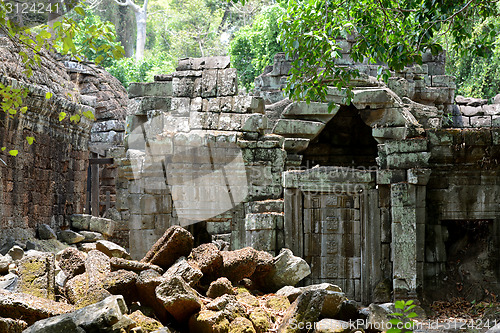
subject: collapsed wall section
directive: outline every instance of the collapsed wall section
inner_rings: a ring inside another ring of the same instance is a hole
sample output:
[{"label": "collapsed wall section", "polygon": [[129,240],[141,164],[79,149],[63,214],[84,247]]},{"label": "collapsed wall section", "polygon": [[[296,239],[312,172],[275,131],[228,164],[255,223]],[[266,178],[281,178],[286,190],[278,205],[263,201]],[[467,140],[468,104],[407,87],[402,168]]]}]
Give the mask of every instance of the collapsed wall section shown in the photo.
[{"label": "collapsed wall section", "polygon": [[[263,100],[246,95],[238,95],[236,70],[229,67],[229,57],[212,57],[214,58],[180,59],[176,72],[171,75],[157,75],[154,83],[142,83],[132,84],[129,89],[130,102],[128,107],[125,142],[126,156],[120,160],[118,199],[118,206],[123,217],[129,221],[130,250],[133,257],[140,258],[170,225],[178,224],[191,228],[198,222],[202,222],[207,232],[220,241],[229,243],[233,249],[246,246],[245,227],[245,212],[253,210],[245,205],[245,202],[280,198],[282,190],[281,182],[285,153],[282,148],[283,138],[275,135],[265,135],[264,131],[267,127]],[[275,244],[268,244],[270,252],[276,250]],[[258,232],[258,225],[253,228]]]}]

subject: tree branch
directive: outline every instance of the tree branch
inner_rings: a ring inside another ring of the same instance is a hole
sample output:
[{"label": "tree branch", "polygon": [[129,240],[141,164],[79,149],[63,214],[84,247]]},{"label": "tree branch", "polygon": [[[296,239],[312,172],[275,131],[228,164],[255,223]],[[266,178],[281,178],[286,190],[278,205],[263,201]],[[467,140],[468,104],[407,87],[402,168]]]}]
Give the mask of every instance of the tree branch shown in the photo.
[{"label": "tree branch", "polygon": [[[122,2],[118,0],[114,0],[116,4],[118,4],[120,6],[125,6],[123,7],[129,6],[136,12],[140,11],[141,8],[130,0],[125,0],[125,2]],[[147,5],[147,0],[145,2]]]}]

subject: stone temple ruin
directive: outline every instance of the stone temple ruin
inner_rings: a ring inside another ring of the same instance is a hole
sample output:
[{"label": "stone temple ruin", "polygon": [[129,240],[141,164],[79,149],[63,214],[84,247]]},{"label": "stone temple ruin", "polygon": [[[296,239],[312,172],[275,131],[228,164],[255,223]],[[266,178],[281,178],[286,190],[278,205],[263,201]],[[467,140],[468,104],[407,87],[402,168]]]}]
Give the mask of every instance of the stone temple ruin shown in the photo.
[{"label": "stone temple ruin", "polygon": [[[500,236],[500,178],[498,162],[500,158],[500,98],[490,104],[485,100],[456,97],[454,78],[444,75],[444,56],[424,55],[424,65],[409,67],[392,75],[387,85],[375,79],[378,65],[356,64],[349,59],[350,42],[344,41],[341,65],[355,66],[361,75],[353,81],[353,103],[345,104],[346,91],[330,87],[326,103],[291,102],[281,94],[291,64],[281,53],[255,82],[255,95],[238,94],[236,69],[230,68],[229,57],[181,59],[175,72],[169,75],[156,75],[155,82],[130,84],[128,106],[124,111],[123,97],[105,90],[108,80],[91,92],[81,89],[78,102],[64,101],[64,94],[51,85],[32,89],[30,99],[41,111],[37,119],[20,118],[29,125],[15,124],[3,128],[33,129],[38,135],[48,135],[39,146],[23,147],[35,160],[8,158],[13,168],[1,165],[0,202],[1,226],[0,239],[29,238],[41,222],[58,229],[68,228],[71,214],[88,213],[84,206],[90,124],[56,127],[53,106],[40,103],[41,92],[53,90],[63,109],[82,107],[94,109],[100,121],[93,130],[95,153],[115,159],[109,176],[114,205],[109,237],[128,247],[133,259],[141,259],[169,226],[182,225],[193,233],[198,244],[210,238],[235,250],[249,246],[276,254],[283,248],[288,248],[308,262],[312,269],[305,284],[328,282],[340,286],[348,297],[364,304],[404,298],[435,298],[462,291],[478,297],[483,297],[486,289],[498,295],[500,273],[497,262]],[[36,191],[20,186],[24,180],[38,173],[45,178],[52,194],[45,199],[35,200]],[[61,66],[57,69],[69,84],[83,84],[85,80],[66,74],[79,72],[74,67]],[[59,134],[66,150],[51,148]],[[5,130],[1,135],[3,142],[18,144]],[[50,186],[51,173],[62,173],[61,180]],[[328,101],[337,104],[332,113],[328,111]],[[61,163],[58,154],[71,157]],[[110,111],[96,111],[112,105]],[[120,119],[120,114],[126,114],[126,122]]]}]

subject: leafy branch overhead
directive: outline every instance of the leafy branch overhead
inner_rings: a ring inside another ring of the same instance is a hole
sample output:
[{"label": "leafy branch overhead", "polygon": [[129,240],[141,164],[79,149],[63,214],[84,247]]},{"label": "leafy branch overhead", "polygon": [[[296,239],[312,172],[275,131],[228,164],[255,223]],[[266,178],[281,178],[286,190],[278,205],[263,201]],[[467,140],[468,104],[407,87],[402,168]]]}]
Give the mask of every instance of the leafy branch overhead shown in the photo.
[{"label": "leafy branch overhead", "polygon": [[[473,23],[499,14],[498,1],[470,0],[465,1],[411,0],[328,0],[324,1],[314,0],[306,1],[290,0],[281,28],[281,40],[288,55],[292,60],[292,66],[286,92],[291,98],[309,101],[314,100],[324,100],[327,93],[327,86],[348,87],[351,79],[359,73],[346,66],[341,65],[341,37],[353,42],[350,54],[352,61],[374,63],[382,62],[388,64],[390,70],[398,71],[411,64],[422,64],[422,52],[429,51],[434,55],[443,51],[443,36],[448,35],[453,37],[453,49],[459,49],[462,54],[469,53],[479,55],[494,43],[496,34],[485,34],[480,42],[464,49],[461,43],[471,36]],[[389,74],[380,72],[386,80]]]},{"label": "leafy branch overhead", "polygon": [[[24,73],[28,78],[33,76],[33,71],[41,66],[42,57],[49,61],[55,61],[45,55],[44,50],[55,50],[61,54],[70,56],[79,61],[84,60],[81,54],[90,48],[96,52],[102,51],[106,54],[110,54],[115,58],[122,58],[125,50],[115,42],[115,34],[110,24],[101,22],[88,26],[78,24],[86,15],[85,9],[78,6],[73,8],[75,19],[64,15],[57,21],[50,24],[40,25],[31,29],[17,24],[9,19],[5,2],[0,2],[0,32],[10,40],[17,49],[17,53]],[[0,104],[4,112],[11,118],[20,113],[24,114],[29,111],[27,107],[23,105],[23,99],[27,97],[28,91],[24,88],[15,88],[9,85],[6,86],[0,82]],[[92,112],[87,111],[80,114],[72,115],[69,120],[78,123],[82,115],[90,119],[94,119]],[[75,47],[74,38],[78,35],[81,40],[80,47]],[[26,137],[28,144],[32,145],[35,141],[34,137]],[[19,155],[17,150],[9,150],[9,154],[13,156]],[[95,59],[96,64],[106,58],[102,55]],[[47,92],[44,98],[51,99],[53,93]],[[58,114],[61,122],[67,115]],[[6,151],[7,147],[2,147],[1,151]]]}]

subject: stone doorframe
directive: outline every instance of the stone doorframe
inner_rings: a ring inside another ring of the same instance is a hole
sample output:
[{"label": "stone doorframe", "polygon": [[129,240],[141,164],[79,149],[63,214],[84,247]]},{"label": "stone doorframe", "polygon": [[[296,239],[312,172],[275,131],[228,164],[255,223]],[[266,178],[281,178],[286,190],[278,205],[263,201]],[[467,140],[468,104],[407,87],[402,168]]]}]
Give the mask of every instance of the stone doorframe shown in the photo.
[{"label": "stone doorframe", "polygon": [[[303,171],[289,171],[284,173],[284,245],[292,250],[296,255],[303,257],[307,254],[304,243],[305,234],[304,225],[304,197],[312,193],[339,196],[343,196],[355,193],[359,195],[361,253],[360,276],[360,292],[356,292],[356,300],[368,304],[372,298],[372,291],[382,278],[381,267],[381,250],[380,235],[381,229],[378,202],[378,192],[376,188],[376,170],[361,170],[339,167],[320,167]],[[324,275],[325,280],[331,278]]]}]

